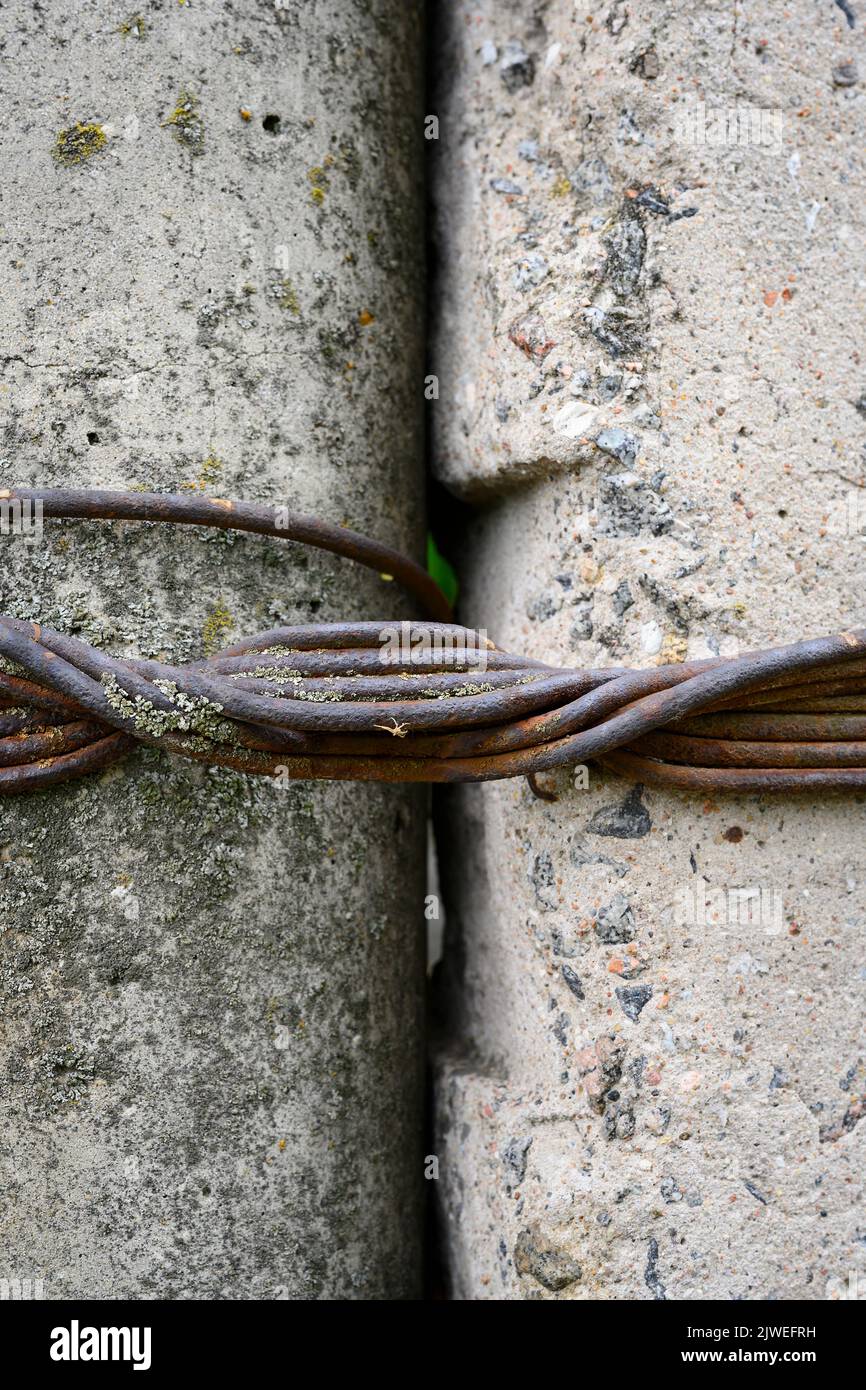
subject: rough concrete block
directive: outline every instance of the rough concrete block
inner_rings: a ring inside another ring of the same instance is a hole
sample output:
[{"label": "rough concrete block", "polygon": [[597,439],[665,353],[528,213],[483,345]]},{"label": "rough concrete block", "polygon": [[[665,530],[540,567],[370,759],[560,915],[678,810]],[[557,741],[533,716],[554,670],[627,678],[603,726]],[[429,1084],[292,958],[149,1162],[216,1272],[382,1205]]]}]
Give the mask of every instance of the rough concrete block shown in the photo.
[{"label": "rough concrete block", "polygon": [[[840,7],[800,4],[756,16],[708,4],[611,5],[591,17],[564,0],[546,4],[455,4],[442,24],[443,90],[436,190],[440,275],[434,366],[443,387],[435,410],[436,468],[450,488],[488,503],[468,524],[461,553],[462,617],[509,649],[563,665],[645,665],[782,643],[863,622],[864,369],[855,342],[863,310],[862,102],[857,85],[833,85],[832,72],[863,46]],[[438,1109],[441,1204],[455,1295],[465,1298],[826,1298],[863,1270],[864,954],[863,798],[695,797],[644,790],[592,770],[541,778],[558,802],[535,800],[524,781],[448,790],[438,805],[448,922]]]}]

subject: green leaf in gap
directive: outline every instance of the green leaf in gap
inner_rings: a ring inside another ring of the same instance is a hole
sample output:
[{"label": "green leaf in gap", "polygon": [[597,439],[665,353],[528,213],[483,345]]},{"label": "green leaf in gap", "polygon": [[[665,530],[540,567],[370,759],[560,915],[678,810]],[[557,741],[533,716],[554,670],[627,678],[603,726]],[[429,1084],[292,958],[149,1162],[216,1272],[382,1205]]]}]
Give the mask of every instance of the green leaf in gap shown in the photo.
[{"label": "green leaf in gap", "polygon": [[449,603],[453,607],[456,601],[459,589],[458,581],[454,570],[448,561],[440,554],[432,534],[428,531],[427,540],[427,570],[430,575],[440,587]]}]

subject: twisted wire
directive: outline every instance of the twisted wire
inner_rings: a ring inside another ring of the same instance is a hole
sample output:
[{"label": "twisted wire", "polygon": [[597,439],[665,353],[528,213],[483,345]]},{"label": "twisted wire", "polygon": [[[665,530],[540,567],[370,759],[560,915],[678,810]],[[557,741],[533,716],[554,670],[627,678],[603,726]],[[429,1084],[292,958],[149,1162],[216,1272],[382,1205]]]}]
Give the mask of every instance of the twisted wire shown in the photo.
[{"label": "twisted wire", "polygon": [[866,788],[866,628],[746,654],[634,670],[561,668],[507,653],[474,630],[453,623],[445,596],[424,569],[399,553],[346,528],[256,504],[211,498],[95,490],[15,489],[0,492],[0,502],[41,504],[43,517],[165,522],[250,531],[311,545],[350,558],[398,582],[419,600],[432,621],[317,624],[273,628],[199,661],[180,666],[112,656],[42,625],[0,614],[0,796],[27,792],[106,768],[144,743],[205,763],[270,777],[397,782],[481,781],[521,776],[595,760],[632,780],[691,791],[817,791]]}]

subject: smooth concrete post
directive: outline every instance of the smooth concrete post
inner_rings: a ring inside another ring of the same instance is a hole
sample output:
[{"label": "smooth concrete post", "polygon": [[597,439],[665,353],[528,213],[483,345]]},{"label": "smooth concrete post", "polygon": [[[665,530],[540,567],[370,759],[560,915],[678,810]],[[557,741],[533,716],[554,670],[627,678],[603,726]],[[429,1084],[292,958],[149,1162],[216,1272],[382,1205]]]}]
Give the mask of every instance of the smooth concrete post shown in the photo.
[{"label": "smooth concrete post", "polygon": [[[419,1291],[422,1164],[420,1081],[425,798],[422,789],[297,783],[287,788],[142,752],[106,775],[0,807],[0,1277],[41,1282],[44,1298],[413,1298]],[[9,483],[204,491],[317,513],[421,554],[422,265],[419,193],[422,143],[419,9],[405,0],[143,6],[140,14],[83,1],[40,9],[14,0],[3,8],[2,477]],[[412,616],[397,587],[340,560],[252,538],[129,525],[46,523],[43,542],[2,538],[2,610],[77,633],[111,651],[183,661],[280,622]]]}]

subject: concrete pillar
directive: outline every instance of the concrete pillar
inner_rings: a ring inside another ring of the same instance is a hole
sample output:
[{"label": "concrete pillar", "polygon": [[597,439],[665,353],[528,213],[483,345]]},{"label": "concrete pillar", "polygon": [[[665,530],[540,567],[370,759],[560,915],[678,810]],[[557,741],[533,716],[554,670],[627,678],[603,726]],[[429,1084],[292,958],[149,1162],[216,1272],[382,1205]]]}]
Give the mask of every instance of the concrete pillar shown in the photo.
[{"label": "concrete pillar", "polygon": [[[436,419],[436,468],[449,487],[480,504],[461,551],[462,621],[483,627],[508,649],[563,664],[642,665],[782,643],[863,622],[864,369],[857,341],[863,313],[863,39],[848,6],[794,1],[782,11],[702,3],[539,5],[478,1],[451,5],[440,21],[441,125],[436,191],[440,276],[434,367],[442,384]],[[557,802],[535,799],[524,780],[450,790],[439,802],[448,927],[438,1087],[441,1213],[454,1296],[472,1299],[820,1299],[842,1295],[852,1271],[864,1279],[864,955],[863,797],[692,797],[637,787],[591,768],[588,781],[564,773],[540,778]],[[761,907],[743,921],[737,889],[762,889]]]},{"label": "concrete pillar", "polygon": [[[422,1166],[420,1076],[425,803],[423,789],[297,783],[289,789],[145,752],[102,776],[0,807],[0,1129],[0,1276],[43,1280],[45,1298],[401,1298],[418,1294]],[[13,0],[4,11],[2,474],[8,483],[204,491],[317,513],[419,553],[422,407],[419,12],[406,0],[164,5],[131,16],[80,0],[43,11]],[[412,614],[396,586],[336,558],[246,537],[124,525],[46,523],[44,544],[2,539],[2,607],[118,652],[185,660],[277,623]]]}]

